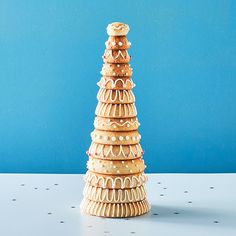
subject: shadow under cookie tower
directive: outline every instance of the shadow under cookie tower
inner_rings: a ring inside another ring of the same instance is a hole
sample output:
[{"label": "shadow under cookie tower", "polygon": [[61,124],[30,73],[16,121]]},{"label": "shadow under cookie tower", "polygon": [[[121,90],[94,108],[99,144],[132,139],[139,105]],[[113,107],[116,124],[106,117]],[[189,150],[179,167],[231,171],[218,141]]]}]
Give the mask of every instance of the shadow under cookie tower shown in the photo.
[{"label": "shadow under cookie tower", "polygon": [[147,179],[144,173],[145,165],[142,157],[143,153],[140,143],[141,136],[138,132],[139,123],[137,117],[137,113],[135,105],[135,98],[132,89],[135,85],[131,78],[132,74],[132,70],[129,64],[131,58],[128,53],[131,43],[127,40],[126,35],[129,30],[129,26],[122,23],[116,22],[108,25],[107,30],[109,37],[106,43],[106,48],[103,57],[104,64],[101,72],[102,77],[98,84],[100,88],[97,95],[98,103],[95,113],[94,130],[91,134],[92,142],[90,147],[87,153],[89,157],[87,164],[88,171],[85,176],[85,187],[83,192],[84,198],[80,206],[83,213],[97,216],[108,217],[131,217],[141,215],[146,213],[150,210],[150,206],[146,198],[146,191],[144,185]]}]

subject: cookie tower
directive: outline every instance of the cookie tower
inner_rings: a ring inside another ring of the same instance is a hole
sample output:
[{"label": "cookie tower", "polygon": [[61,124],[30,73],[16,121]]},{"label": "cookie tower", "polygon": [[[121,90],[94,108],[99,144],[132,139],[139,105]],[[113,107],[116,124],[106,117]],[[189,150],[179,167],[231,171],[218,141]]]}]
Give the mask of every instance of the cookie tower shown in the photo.
[{"label": "cookie tower", "polygon": [[141,138],[138,132],[139,123],[137,117],[137,113],[135,105],[135,98],[132,89],[135,85],[132,81],[132,69],[129,64],[131,57],[128,53],[131,43],[127,40],[126,35],[129,30],[129,26],[125,24],[116,22],[108,25],[107,32],[109,36],[108,40],[105,44],[106,48],[103,58],[104,64],[101,72],[102,77],[98,84],[100,89],[97,95],[98,102],[97,107],[95,112],[96,116],[94,123],[95,130],[91,133],[92,143],[87,153],[89,157],[87,164],[88,171],[85,176],[85,180],[86,184],[83,192],[84,198],[81,204],[81,211],[88,214],[105,217],[129,217],[141,215],[150,211],[150,206],[146,198],[146,192],[144,186],[147,179],[144,173],[145,165],[142,157],[143,151],[139,143]]}]

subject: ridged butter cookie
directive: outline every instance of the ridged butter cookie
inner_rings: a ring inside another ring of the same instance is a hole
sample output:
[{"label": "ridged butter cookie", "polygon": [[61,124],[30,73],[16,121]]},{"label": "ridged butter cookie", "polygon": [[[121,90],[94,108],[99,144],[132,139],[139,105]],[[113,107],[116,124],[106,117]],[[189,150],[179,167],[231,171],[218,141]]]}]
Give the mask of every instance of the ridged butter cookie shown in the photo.
[{"label": "ridged butter cookie", "polygon": [[120,217],[132,217],[141,215],[146,213],[150,210],[150,206],[147,200],[145,199],[141,201],[136,202],[124,203],[105,203],[93,201],[89,200],[85,198],[82,202],[80,206],[81,210],[83,213],[102,217],[115,217],[113,218]]},{"label": "ridged butter cookie", "polygon": [[135,101],[135,97],[132,91],[133,90],[116,90],[100,88],[99,92],[98,90],[97,98],[100,102],[111,103],[115,104],[126,103],[134,103]]},{"label": "ridged butter cookie", "polygon": [[124,118],[135,117],[137,116],[137,112],[136,107],[134,103],[124,104],[114,104],[108,103],[98,102],[95,112],[96,115],[98,116],[110,118]]}]

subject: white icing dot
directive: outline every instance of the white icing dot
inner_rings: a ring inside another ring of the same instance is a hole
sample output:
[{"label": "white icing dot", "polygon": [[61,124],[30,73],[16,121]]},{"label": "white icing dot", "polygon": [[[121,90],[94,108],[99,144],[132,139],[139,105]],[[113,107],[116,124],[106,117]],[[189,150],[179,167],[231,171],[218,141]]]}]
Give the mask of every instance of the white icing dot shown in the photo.
[{"label": "white icing dot", "polygon": [[132,136],[132,137],[133,142],[136,138],[135,136]]},{"label": "white icing dot", "polygon": [[123,123],[123,120],[121,118],[120,123]]},{"label": "white icing dot", "polygon": [[126,63],[124,66],[125,67],[127,67]]},{"label": "white icing dot", "polygon": [[121,46],[124,44],[121,42],[119,42],[118,45]]},{"label": "white icing dot", "polygon": [[134,163],[134,160],[132,160],[132,163]]},{"label": "white icing dot", "polygon": [[122,164],[124,164],[124,161],[121,161]]},{"label": "white icing dot", "polygon": [[130,170],[130,174],[131,173],[134,171]]},{"label": "white icing dot", "polygon": [[123,68],[121,71],[124,72]]},{"label": "white icing dot", "polygon": [[118,65],[117,63],[117,67],[120,67],[119,63]]},{"label": "white icing dot", "polygon": [[121,142],[123,140],[123,136],[120,136],[119,139]]},{"label": "white icing dot", "polygon": [[112,42],[112,46],[115,46],[117,44],[114,42]]},{"label": "white icing dot", "polygon": [[104,140],[108,140],[108,136],[104,136],[103,138]]},{"label": "white icing dot", "polygon": [[124,166],[127,168],[128,168],[128,165]]},{"label": "white icing dot", "polygon": [[126,140],[129,140],[129,136],[126,136]]},{"label": "white icing dot", "polygon": [[128,75],[128,73],[125,74]]},{"label": "white icing dot", "polygon": [[108,123],[109,122],[112,120],[108,119]]},{"label": "white icing dot", "polygon": [[116,137],[113,136],[111,139],[112,141],[116,141]]},{"label": "white icing dot", "polygon": [[131,122],[133,122],[133,119],[131,119]]},{"label": "white icing dot", "polygon": [[136,139],[139,140],[139,136],[137,136]]},{"label": "white icing dot", "polygon": [[115,169],[116,167],[114,164],[113,168]]},{"label": "white icing dot", "polygon": [[114,75],[116,75],[115,71],[113,74]]},{"label": "white icing dot", "polygon": [[117,173],[120,173],[119,169],[118,171],[117,169]]},{"label": "white icing dot", "polygon": [[130,127],[130,124],[127,124],[127,127]]},{"label": "white icing dot", "polygon": [[113,164],[113,161],[110,161],[110,164]]},{"label": "white icing dot", "polygon": [[113,128],[116,128],[118,126],[114,125],[113,124]]}]

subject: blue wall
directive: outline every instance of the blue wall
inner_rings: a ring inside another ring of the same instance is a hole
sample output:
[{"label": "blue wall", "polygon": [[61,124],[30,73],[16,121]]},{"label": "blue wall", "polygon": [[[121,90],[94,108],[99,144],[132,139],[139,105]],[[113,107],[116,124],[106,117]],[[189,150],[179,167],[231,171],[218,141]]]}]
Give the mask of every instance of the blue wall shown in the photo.
[{"label": "blue wall", "polygon": [[101,59],[107,37],[105,29],[108,23],[115,21],[122,21],[130,25],[131,30],[128,36],[132,44],[131,54],[133,59],[131,64],[134,69],[133,79],[137,85],[134,91],[137,100],[138,116],[141,123],[142,145],[145,150],[145,159],[148,166],[147,172],[236,172],[236,13],[236,1],[210,1],[205,0],[193,1],[126,1],[60,1],[56,0],[46,1],[15,1],[1,0],[0,5],[0,172],[85,173],[87,157],[85,152],[90,144],[90,133],[93,128],[94,113],[98,88],[95,83],[100,79]]}]

